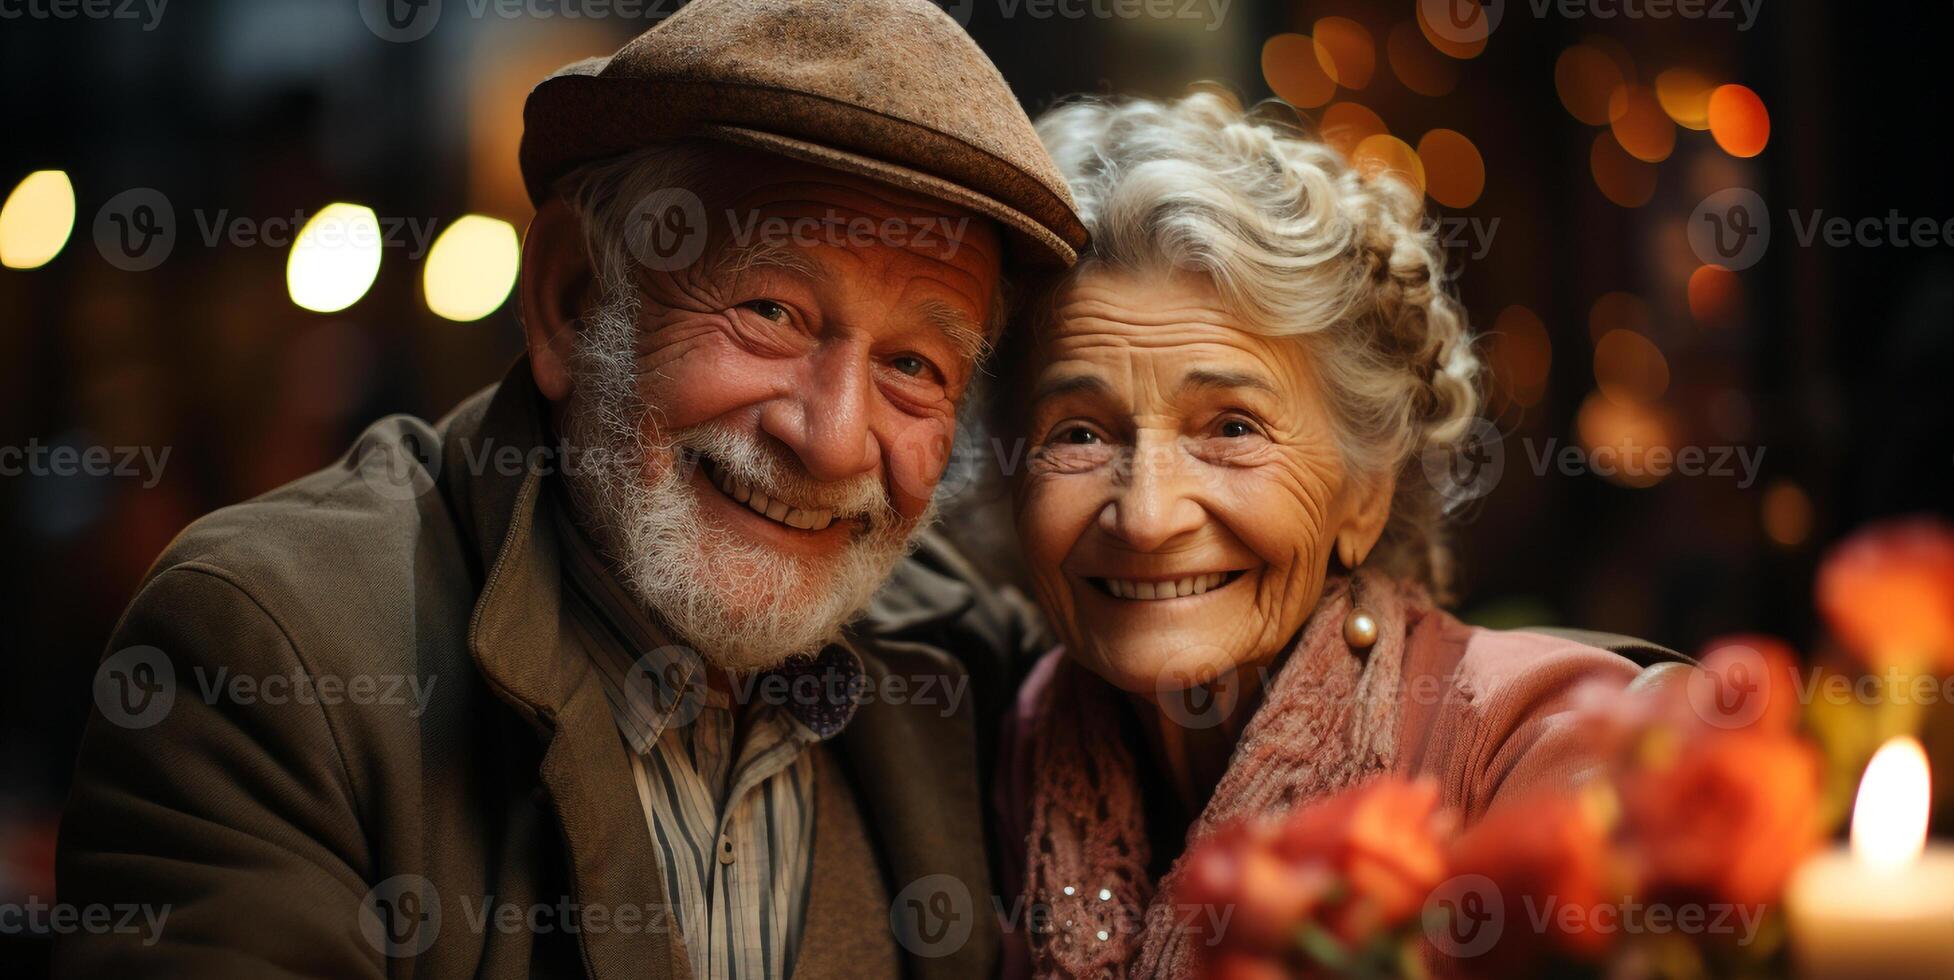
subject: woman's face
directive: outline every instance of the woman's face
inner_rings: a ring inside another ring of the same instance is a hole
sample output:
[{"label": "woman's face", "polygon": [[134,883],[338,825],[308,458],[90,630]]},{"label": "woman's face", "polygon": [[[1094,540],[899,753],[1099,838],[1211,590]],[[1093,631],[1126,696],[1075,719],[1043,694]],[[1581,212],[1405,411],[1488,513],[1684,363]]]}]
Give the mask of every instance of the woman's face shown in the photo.
[{"label": "woman's face", "polygon": [[1328,564],[1342,536],[1347,554],[1368,552],[1387,516],[1389,495],[1353,489],[1332,436],[1323,397],[1299,340],[1258,337],[1226,310],[1205,276],[1142,277],[1114,270],[1085,271],[1058,296],[1055,324],[1036,344],[1027,423],[1029,458],[1014,495],[1018,529],[1039,597],[1071,657],[1120,688],[1137,693],[1169,694],[1272,659],[1299,630],[1320,596]]}]

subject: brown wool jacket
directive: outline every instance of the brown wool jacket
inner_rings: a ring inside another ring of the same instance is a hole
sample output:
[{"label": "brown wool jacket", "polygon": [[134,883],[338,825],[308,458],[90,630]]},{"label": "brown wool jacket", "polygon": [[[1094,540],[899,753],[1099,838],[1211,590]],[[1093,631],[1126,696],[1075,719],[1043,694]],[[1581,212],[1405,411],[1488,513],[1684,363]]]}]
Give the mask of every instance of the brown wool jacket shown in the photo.
[{"label": "brown wool jacket", "polygon": [[[141,906],[167,915],[159,934],[73,934],[56,944],[56,974],[65,977],[501,977],[686,978],[683,941],[668,926],[661,875],[617,730],[592,667],[558,648],[558,543],[536,509],[547,461],[542,406],[526,361],[436,426],[397,416],[373,425],[341,463],[191,525],[153,567],[109,644],[58,845],[58,899],[69,905]],[[1009,702],[1012,670],[1040,647],[1033,610],[1016,593],[988,590],[944,541],[933,536],[897,572],[852,634],[865,662],[871,696],[838,740],[822,747],[814,870],[798,979],[895,976],[951,980],[991,975],[1000,948],[981,813],[997,716]]]}]

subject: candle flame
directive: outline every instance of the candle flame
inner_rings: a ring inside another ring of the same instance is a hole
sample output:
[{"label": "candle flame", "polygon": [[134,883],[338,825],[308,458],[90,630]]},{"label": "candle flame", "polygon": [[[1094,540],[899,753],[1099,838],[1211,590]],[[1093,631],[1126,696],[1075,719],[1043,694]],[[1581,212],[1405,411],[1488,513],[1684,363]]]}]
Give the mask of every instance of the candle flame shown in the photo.
[{"label": "candle flame", "polygon": [[1894,870],[1913,863],[1924,850],[1930,803],[1930,779],[1928,760],[1919,742],[1911,737],[1896,737],[1886,742],[1874,755],[1862,778],[1855,803],[1851,831],[1851,849],[1856,859],[1877,869]]}]

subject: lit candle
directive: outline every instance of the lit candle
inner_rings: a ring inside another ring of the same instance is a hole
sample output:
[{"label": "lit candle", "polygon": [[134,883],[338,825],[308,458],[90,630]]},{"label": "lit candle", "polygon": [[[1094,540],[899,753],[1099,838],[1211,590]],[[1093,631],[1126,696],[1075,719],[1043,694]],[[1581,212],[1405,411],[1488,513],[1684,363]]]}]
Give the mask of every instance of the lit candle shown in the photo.
[{"label": "lit candle", "polygon": [[1819,980],[1839,978],[1954,978],[1954,849],[1926,846],[1931,783],[1926,756],[1914,738],[1896,738],[1883,745],[1868,765],[1855,800],[1849,852],[1840,849],[1814,857],[1798,869],[1785,893],[1791,937],[1801,977]]}]

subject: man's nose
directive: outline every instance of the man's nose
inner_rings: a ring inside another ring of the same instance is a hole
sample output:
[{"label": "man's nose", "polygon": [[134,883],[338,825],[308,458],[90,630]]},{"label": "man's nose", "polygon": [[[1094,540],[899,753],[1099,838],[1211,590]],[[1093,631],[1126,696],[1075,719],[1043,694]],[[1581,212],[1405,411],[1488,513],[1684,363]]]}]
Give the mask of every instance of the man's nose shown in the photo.
[{"label": "man's nose", "polygon": [[790,448],[813,478],[832,482],[876,470],[880,454],[869,427],[873,380],[867,352],[854,345],[824,346],[811,355],[810,370],[803,373],[796,390],[768,405],[761,415],[761,429]]},{"label": "man's nose", "polygon": [[1113,499],[1107,502],[1099,516],[1100,528],[1136,551],[1155,551],[1180,536],[1198,530],[1207,520],[1206,511],[1193,494],[1196,479],[1190,463],[1172,435],[1142,433],[1127,462],[1127,470]]}]

